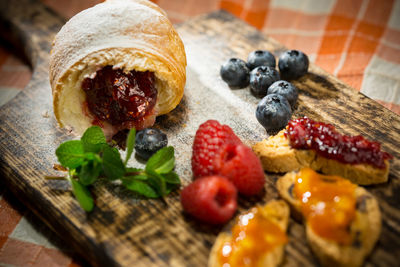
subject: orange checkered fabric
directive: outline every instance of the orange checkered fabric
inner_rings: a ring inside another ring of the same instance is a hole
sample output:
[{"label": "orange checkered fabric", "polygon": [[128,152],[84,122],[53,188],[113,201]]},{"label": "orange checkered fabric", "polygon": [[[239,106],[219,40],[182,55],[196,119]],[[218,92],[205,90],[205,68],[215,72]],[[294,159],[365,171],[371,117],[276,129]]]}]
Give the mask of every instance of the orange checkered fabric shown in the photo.
[{"label": "orange checkered fabric", "polygon": [[[182,1],[158,0],[157,3],[167,11],[173,21],[179,21],[187,19],[187,15],[183,15],[183,10],[187,10],[189,15],[210,11],[220,8],[227,10],[280,42],[290,49],[296,49],[304,51],[316,64],[366,95],[374,99],[400,115],[400,1],[388,0],[301,0],[218,0],[196,1],[192,0]],[[204,6],[196,10],[195,5]],[[179,4],[175,2],[183,2]]]},{"label": "orange checkered fabric", "polygon": [[[165,10],[173,23],[182,22],[194,16],[222,9],[226,10],[282,43],[288,48],[301,50],[308,54],[310,60],[361,92],[384,105],[400,115],[400,0],[226,0],[152,0]],[[47,232],[47,228],[37,230],[37,220],[0,185],[0,265],[21,266],[82,266],[71,252],[57,243],[63,243]],[[28,82],[31,76],[31,72],[28,66],[11,53],[5,44],[0,41],[0,106],[16,95]],[[100,0],[41,0],[46,4],[67,18],[72,16],[81,10],[100,2]]]}]

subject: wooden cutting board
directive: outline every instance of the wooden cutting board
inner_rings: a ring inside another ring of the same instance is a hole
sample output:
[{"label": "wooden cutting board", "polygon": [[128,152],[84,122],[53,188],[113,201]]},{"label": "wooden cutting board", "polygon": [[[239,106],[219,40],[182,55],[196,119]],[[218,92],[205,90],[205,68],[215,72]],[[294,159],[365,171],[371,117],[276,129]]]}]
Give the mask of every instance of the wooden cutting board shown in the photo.
[{"label": "wooden cutting board", "polygon": [[[92,189],[96,202],[96,208],[89,215],[81,209],[73,197],[68,183],[64,181],[46,181],[43,176],[56,173],[52,168],[56,161],[55,148],[62,142],[76,137],[59,128],[52,113],[52,99],[48,76],[48,59],[52,39],[65,21],[34,0],[0,0],[0,11],[3,26],[15,35],[24,48],[34,70],[31,82],[17,97],[0,109],[0,170],[9,189],[79,253],[95,266],[206,266],[210,249],[217,235],[223,228],[209,226],[199,223],[183,213],[179,200],[179,191],[168,195],[165,203],[159,200],[138,199],[117,184],[98,182]],[[217,119],[222,123],[230,125],[243,141],[250,145],[268,136],[256,120],[254,114],[258,99],[251,95],[248,89],[231,90],[219,79],[219,66],[230,57],[247,58],[248,53],[256,49],[269,49],[277,56],[286,48],[224,11],[220,11],[197,18],[176,26],[185,44],[188,60],[186,89],[183,99],[177,108],[169,114],[158,118],[155,125],[167,133],[170,145],[175,146],[177,161],[176,170],[186,186],[192,179],[190,164],[192,140],[198,125],[208,119]],[[370,139],[380,141],[384,150],[394,155],[388,184],[366,187],[379,201],[382,213],[383,227],[379,242],[367,261],[367,266],[397,266],[400,253],[400,117],[374,101],[350,88],[315,65],[311,65],[310,73],[294,82],[300,91],[298,106],[292,117],[305,116],[331,123],[343,133],[354,135],[360,134]],[[304,227],[291,219],[289,230],[289,242],[286,248],[283,266],[311,266],[318,265],[306,242]],[[278,197],[275,185],[277,175],[268,175],[263,198],[239,200],[239,211]],[[130,164],[138,164],[133,158]]]}]

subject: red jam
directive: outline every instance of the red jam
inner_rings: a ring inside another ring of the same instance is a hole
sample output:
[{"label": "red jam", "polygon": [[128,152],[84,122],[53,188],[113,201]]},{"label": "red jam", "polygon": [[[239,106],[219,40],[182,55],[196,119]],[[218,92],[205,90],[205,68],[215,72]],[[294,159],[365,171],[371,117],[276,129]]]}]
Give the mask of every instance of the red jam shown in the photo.
[{"label": "red jam", "polygon": [[350,227],[356,216],[356,203],[355,190],[357,186],[349,181],[338,176],[329,176],[321,175],[309,168],[303,168],[297,175],[294,187],[294,191],[296,198],[300,200],[302,213],[311,227],[317,235],[344,245],[350,245],[353,239],[350,231]]},{"label": "red jam", "polygon": [[369,164],[378,168],[384,169],[386,166],[384,161],[393,157],[389,154],[380,150],[380,143],[370,141],[361,136],[348,136],[338,133],[333,125],[314,121],[306,117],[289,121],[287,130],[285,134],[289,141],[292,148],[299,149],[312,149],[318,154],[326,158],[336,160],[343,163],[354,164]]},{"label": "red jam", "polygon": [[97,71],[94,78],[85,78],[82,83],[82,88],[86,94],[86,104],[88,109],[94,117],[93,123],[99,125],[103,120],[115,126],[133,126],[142,125],[147,116],[153,115],[153,110],[156,103],[157,95],[157,91],[154,85],[154,74],[151,72],[138,72],[133,70],[127,73],[120,69],[115,69],[111,66],[107,66]]}]

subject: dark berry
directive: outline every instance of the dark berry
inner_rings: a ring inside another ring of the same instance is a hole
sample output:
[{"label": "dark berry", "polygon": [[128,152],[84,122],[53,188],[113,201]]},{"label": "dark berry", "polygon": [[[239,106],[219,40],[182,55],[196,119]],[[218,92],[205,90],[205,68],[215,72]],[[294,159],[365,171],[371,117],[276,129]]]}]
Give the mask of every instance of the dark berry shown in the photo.
[{"label": "dark berry", "polygon": [[227,178],[220,176],[207,176],[198,179],[184,188],[181,193],[181,203],[185,211],[203,222],[214,224],[221,224],[227,222],[234,214],[237,208],[237,191],[235,187]]},{"label": "dark berry", "polygon": [[276,67],[276,63],[274,55],[268,51],[264,50],[257,50],[250,53],[247,60],[247,65],[249,69],[249,70],[253,70],[255,68],[259,66],[268,66],[274,68]]},{"label": "dark berry", "polygon": [[291,110],[290,105],[287,99],[283,96],[276,94],[269,94],[262,99],[259,103],[256,110],[256,117],[260,124],[269,132],[274,132],[279,130],[285,127],[290,119],[291,115]]},{"label": "dark berry", "polygon": [[309,65],[309,60],[307,56],[303,52],[296,50],[288,50],[281,55],[279,59],[278,65],[280,72],[281,75],[283,79],[296,79],[302,76],[307,73]]},{"label": "dark berry", "polygon": [[298,98],[298,90],[292,83],[282,80],[274,82],[269,88],[268,87],[267,94],[278,94],[284,96],[288,101],[292,108],[293,110],[294,105],[295,105]]},{"label": "dark berry", "polygon": [[246,62],[240,59],[235,58],[231,58],[221,66],[220,73],[221,77],[230,87],[235,88],[243,88],[249,85],[249,70],[247,66],[246,67]]},{"label": "dark berry", "polygon": [[257,96],[265,96],[270,85],[279,80],[280,78],[279,74],[277,70],[271,67],[267,66],[260,66],[253,69],[250,73],[250,89],[253,94]]},{"label": "dark berry", "polygon": [[162,132],[158,129],[148,128],[137,132],[136,136],[135,145],[135,150],[137,155],[144,159],[148,159],[156,152],[163,147],[167,146],[168,142],[167,135]]}]

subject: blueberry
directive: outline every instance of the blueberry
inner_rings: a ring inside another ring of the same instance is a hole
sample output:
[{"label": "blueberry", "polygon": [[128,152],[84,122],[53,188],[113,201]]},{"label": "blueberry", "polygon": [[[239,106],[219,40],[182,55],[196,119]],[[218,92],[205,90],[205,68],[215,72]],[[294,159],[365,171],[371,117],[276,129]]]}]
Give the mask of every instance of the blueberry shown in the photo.
[{"label": "blueberry", "polygon": [[309,65],[309,60],[307,56],[303,52],[296,50],[288,50],[281,55],[279,59],[278,65],[280,72],[281,76],[285,79],[296,79],[302,76],[307,73]]},{"label": "blueberry", "polygon": [[136,133],[135,146],[135,150],[137,155],[146,160],[150,158],[153,154],[163,147],[167,146],[168,142],[166,134],[157,129],[151,128],[147,128]]},{"label": "blueberry", "polygon": [[276,63],[274,55],[268,51],[264,50],[257,50],[250,53],[247,60],[247,67],[248,67],[250,71],[257,67],[262,65],[267,66],[274,68],[276,67]]},{"label": "blueberry", "polygon": [[279,74],[277,70],[271,67],[267,66],[260,66],[253,69],[250,73],[250,89],[253,94],[257,96],[265,96],[270,85],[276,81],[280,80]]},{"label": "blueberry", "polygon": [[295,105],[298,98],[298,90],[292,83],[282,80],[274,82],[269,88],[268,87],[267,94],[278,94],[284,96],[288,101],[292,108],[293,110],[294,105]]},{"label": "blueberry", "polygon": [[230,87],[235,88],[243,88],[249,85],[249,70],[247,66],[246,67],[246,62],[240,59],[235,58],[231,58],[221,66],[220,73],[221,77]]},{"label": "blueberry", "polygon": [[289,121],[291,116],[291,110],[290,105],[287,99],[283,96],[276,94],[269,94],[262,99],[259,103],[256,110],[256,117],[260,124],[269,132],[274,132],[279,130],[285,127]]}]

